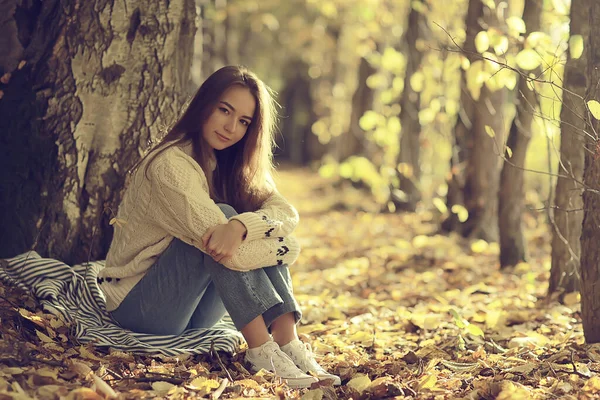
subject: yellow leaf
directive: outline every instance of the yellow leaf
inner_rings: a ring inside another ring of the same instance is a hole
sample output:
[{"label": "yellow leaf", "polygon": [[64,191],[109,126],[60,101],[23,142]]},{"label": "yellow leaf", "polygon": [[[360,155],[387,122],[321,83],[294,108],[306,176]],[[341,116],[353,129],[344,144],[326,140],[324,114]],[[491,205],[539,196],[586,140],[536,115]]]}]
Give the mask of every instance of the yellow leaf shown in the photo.
[{"label": "yellow leaf", "polygon": [[524,70],[533,70],[537,68],[541,63],[541,58],[534,50],[530,49],[523,49],[517,54],[516,58],[516,62],[519,67]]},{"label": "yellow leaf", "polygon": [[322,389],[314,389],[316,390],[311,390],[305,393],[301,398],[301,400],[322,400],[324,395],[324,393]]},{"label": "yellow leaf", "polygon": [[570,55],[572,59],[576,59],[580,58],[583,53],[584,49],[584,40],[582,35],[572,35],[569,39],[569,49]]},{"label": "yellow leaf", "polygon": [[513,154],[512,149],[508,146],[506,146],[506,148],[507,158],[511,158]]},{"label": "yellow leaf", "polygon": [[80,355],[84,358],[90,359],[96,361],[103,361],[103,360],[96,356],[84,346],[82,344],[78,349]]},{"label": "yellow leaf", "polygon": [[485,241],[481,239],[478,240],[471,243],[471,251],[474,253],[483,253],[488,247],[488,243]]},{"label": "yellow leaf", "polygon": [[42,342],[47,343],[53,343],[53,342],[52,338],[51,338],[45,334],[37,330],[36,329],[36,333],[38,337]]},{"label": "yellow leaf", "polygon": [[410,78],[410,85],[413,90],[418,93],[422,91],[424,87],[425,77],[423,73],[419,71],[416,71]]},{"label": "yellow leaf", "polygon": [[515,36],[519,36],[518,35],[526,32],[526,25],[522,18],[515,16],[513,16],[506,19],[506,22],[509,28],[513,34]]},{"label": "yellow leaf", "polygon": [[52,318],[51,320],[50,318],[50,326],[55,329],[59,328],[64,326],[64,322],[61,320],[56,318]]},{"label": "yellow leaf", "polygon": [[432,200],[433,204],[438,210],[441,214],[443,214],[447,213],[448,210],[446,205],[444,201],[438,197],[437,197]]},{"label": "yellow leaf", "polygon": [[356,390],[360,393],[364,391],[370,386],[371,382],[370,378],[366,375],[362,374],[357,374],[346,385]]},{"label": "yellow leaf", "polygon": [[454,204],[451,209],[452,213],[456,214],[458,218],[461,223],[465,222],[468,218],[469,213],[467,209],[463,206],[458,204]]},{"label": "yellow leaf", "polygon": [[115,224],[117,219],[113,217],[109,222],[109,226],[110,224],[111,226]]},{"label": "yellow leaf", "polygon": [[489,37],[487,31],[480,31],[476,36],[474,41],[475,43],[476,50],[480,53],[486,52],[489,47],[490,42],[489,41]]},{"label": "yellow leaf", "polygon": [[175,388],[176,386],[170,383],[162,381],[152,382],[152,388],[156,393],[159,396],[166,396],[172,388]]},{"label": "yellow leaf", "polygon": [[573,292],[566,294],[563,299],[563,303],[567,306],[570,307],[572,306],[580,303],[581,297],[579,292]]},{"label": "yellow leaf", "polygon": [[429,374],[422,377],[419,382],[419,390],[426,389],[430,389],[434,388],[437,382],[437,376],[433,374]]},{"label": "yellow leaf", "polygon": [[583,388],[583,391],[588,392],[596,393],[600,391],[600,377],[596,376],[594,376],[589,379],[588,379]]},{"label": "yellow leaf", "polygon": [[200,390],[204,391],[208,393],[211,389],[215,389],[220,386],[219,382],[213,379],[209,379],[205,377],[200,376],[191,381],[188,386],[193,390]]},{"label": "yellow leaf", "polygon": [[492,138],[494,138],[496,135],[494,129],[488,125],[484,125],[486,126],[484,128],[486,133]]},{"label": "yellow leaf", "polygon": [[594,117],[595,119],[600,120],[600,103],[595,100],[591,100],[587,102],[587,105],[591,113]]}]

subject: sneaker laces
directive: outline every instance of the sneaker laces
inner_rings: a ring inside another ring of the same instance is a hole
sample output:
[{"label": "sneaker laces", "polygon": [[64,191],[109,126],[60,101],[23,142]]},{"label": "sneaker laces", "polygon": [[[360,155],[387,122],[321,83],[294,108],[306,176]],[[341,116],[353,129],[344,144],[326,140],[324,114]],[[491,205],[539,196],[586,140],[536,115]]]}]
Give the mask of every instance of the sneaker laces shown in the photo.
[{"label": "sneaker laces", "polygon": [[298,377],[300,372],[304,376],[305,374],[300,371],[291,358],[284,352],[278,348],[268,348],[269,351],[265,351],[265,355],[269,357],[269,361],[273,367],[273,369],[276,373],[278,375],[282,377]]},{"label": "sneaker laces", "polygon": [[308,343],[301,343],[296,346],[300,351],[295,353],[298,357],[297,363],[303,371],[304,370],[314,372],[321,374],[328,374],[321,365],[319,365],[315,359],[312,349],[311,345]]}]

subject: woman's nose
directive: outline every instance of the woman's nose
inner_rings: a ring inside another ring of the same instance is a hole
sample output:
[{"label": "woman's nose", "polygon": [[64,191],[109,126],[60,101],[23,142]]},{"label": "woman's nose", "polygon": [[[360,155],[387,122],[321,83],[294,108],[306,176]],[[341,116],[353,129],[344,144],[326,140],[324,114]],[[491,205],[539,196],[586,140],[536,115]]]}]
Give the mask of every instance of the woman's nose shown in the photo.
[{"label": "woman's nose", "polygon": [[225,129],[230,132],[234,132],[235,131],[236,123],[235,119],[232,118],[228,120],[225,125]]}]

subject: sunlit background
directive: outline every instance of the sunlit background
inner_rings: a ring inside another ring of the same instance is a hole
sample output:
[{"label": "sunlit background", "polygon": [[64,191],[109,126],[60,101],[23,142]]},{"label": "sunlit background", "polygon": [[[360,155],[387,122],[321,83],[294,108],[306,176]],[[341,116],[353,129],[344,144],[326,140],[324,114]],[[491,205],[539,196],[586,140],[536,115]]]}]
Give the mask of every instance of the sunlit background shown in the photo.
[{"label": "sunlit background", "polygon": [[[423,196],[423,206],[442,206],[447,189],[446,182],[452,153],[453,131],[460,106],[460,70],[467,70],[468,91],[476,97],[484,84],[491,90],[510,89],[502,115],[508,130],[515,113],[515,89],[519,74],[501,64],[529,71],[541,66],[543,73],[535,85],[541,103],[540,112],[535,117],[526,165],[532,171],[525,174],[528,205],[537,209],[547,204],[554,178],[544,173],[557,171],[559,120],[562,93],[560,89],[569,35],[569,0],[543,0],[542,31],[528,35],[524,41],[523,0],[499,4],[507,10],[496,10],[506,16],[502,27],[487,27],[476,38],[477,51],[491,61],[480,61],[471,65],[460,49],[466,36],[464,23],[468,2],[463,0],[414,2],[399,0],[275,1],[218,0],[197,2],[198,20],[193,71],[194,89],[211,72],[226,64],[244,64],[257,73],[278,95],[281,113],[278,161],[316,168],[324,176],[359,182],[370,188],[374,199],[385,208],[389,206],[390,191],[397,185],[397,172],[410,177],[414,171],[399,162],[400,136],[406,132],[400,117],[402,95],[407,83],[420,97],[418,120],[420,127],[420,180],[418,184]],[[407,64],[414,56],[406,44],[411,5],[420,14],[416,49],[423,59],[407,77]]]}]

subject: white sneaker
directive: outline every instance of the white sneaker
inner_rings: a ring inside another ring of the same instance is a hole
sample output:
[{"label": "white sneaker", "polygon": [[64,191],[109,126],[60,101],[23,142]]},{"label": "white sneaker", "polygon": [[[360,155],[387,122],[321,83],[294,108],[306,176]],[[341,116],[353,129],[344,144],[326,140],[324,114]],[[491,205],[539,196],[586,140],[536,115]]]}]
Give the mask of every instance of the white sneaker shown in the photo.
[{"label": "white sneaker", "polygon": [[280,378],[291,388],[308,388],[314,383],[320,380],[303,372],[297,367],[287,354],[282,351],[277,343],[273,341],[269,341],[259,347],[246,350],[245,359],[257,373],[261,368],[270,371]]},{"label": "white sneaker", "polygon": [[333,380],[333,385],[337,386],[341,385],[341,381],[340,377],[329,373],[322,368],[315,360],[310,344],[304,343],[297,339],[295,339],[281,348],[281,350],[287,354],[294,362],[299,369],[305,372],[315,374],[321,381],[326,380]]}]

